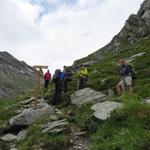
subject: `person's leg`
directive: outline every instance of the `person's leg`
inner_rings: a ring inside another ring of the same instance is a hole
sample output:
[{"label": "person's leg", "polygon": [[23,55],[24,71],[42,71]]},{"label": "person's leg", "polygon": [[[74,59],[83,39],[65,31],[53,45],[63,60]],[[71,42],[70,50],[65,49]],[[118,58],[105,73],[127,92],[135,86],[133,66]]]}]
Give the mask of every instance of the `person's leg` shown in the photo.
[{"label": "person's leg", "polygon": [[133,92],[133,88],[132,85],[128,85],[128,89],[129,93],[132,93]]},{"label": "person's leg", "polygon": [[132,77],[128,76],[125,78],[125,80],[127,87],[128,92],[131,93],[133,92],[132,81]]},{"label": "person's leg", "polygon": [[61,99],[62,86],[63,82],[61,81],[60,80],[57,86],[57,90],[56,101],[57,106],[58,105]]},{"label": "person's leg", "polygon": [[64,91],[66,94],[67,90],[68,84],[67,86],[68,82],[66,78],[64,81]]},{"label": "person's leg", "polygon": [[52,105],[56,105],[57,99],[57,88],[55,84],[55,91],[53,99]]},{"label": "person's leg", "polygon": [[121,95],[121,87],[119,83],[118,83],[116,87],[117,91],[117,95]]},{"label": "person's leg", "polygon": [[46,88],[46,79],[44,82],[44,88]]},{"label": "person's leg", "polygon": [[84,87],[84,82],[85,82],[83,77],[82,79],[81,77],[81,89],[85,88]]},{"label": "person's leg", "polygon": [[123,80],[122,80],[117,84],[116,88],[117,90],[117,94],[120,95],[121,95],[122,89],[123,91],[123,85],[124,87],[123,82]]},{"label": "person's leg", "polygon": [[48,90],[49,81],[48,79],[47,82],[46,87]]},{"label": "person's leg", "polygon": [[44,88],[48,89],[49,80],[45,80]]},{"label": "person's leg", "polygon": [[82,89],[82,78],[80,78],[78,84],[78,90]]}]

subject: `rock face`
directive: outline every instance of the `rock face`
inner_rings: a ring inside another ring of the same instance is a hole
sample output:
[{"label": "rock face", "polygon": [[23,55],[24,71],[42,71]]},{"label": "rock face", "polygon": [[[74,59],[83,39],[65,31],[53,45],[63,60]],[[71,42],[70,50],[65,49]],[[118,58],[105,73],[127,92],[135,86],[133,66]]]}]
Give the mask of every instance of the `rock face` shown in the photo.
[{"label": "rock face", "polygon": [[34,85],[35,79],[34,81],[35,71],[32,67],[28,66],[25,62],[20,61],[16,59],[8,53],[6,52],[0,52],[0,98],[6,97],[10,97],[15,95],[23,91],[30,89],[32,89]]},{"label": "rock face", "polygon": [[20,114],[14,117],[9,120],[10,125],[12,126],[21,125],[19,126],[27,125],[27,126],[32,124],[32,123],[38,119],[39,119],[44,116],[49,115],[53,113],[53,108],[50,106],[48,105],[40,109],[34,109],[32,108],[26,109]]},{"label": "rock face", "polygon": [[91,109],[95,111],[94,114],[95,117],[101,120],[106,120],[109,116],[110,118],[110,113],[114,110],[118,108],[122,108],[123,106],[123,104],[117,102],[113,102],[108,101],[101,103],[98,103],[92,106]]},{"label": "rock face", "polygon": [[124,26],[119,33],[115,36],[114,37],[111,42],[107,44],[107,45],[95,52],[91,54],[87,57],[77,60],[74,63],[74,65],[80,64],[81,62],[83,63],[91,60],[92,57],[92,60],[99,60],[103,59],[104,55],[109,52],[115,52],[121,49],[124,45],[133,43],[137,41],[142,38],[146,37],[150,35],[150,0],[145,0],[141,6],[141,7],[137,14],[131,14],[127,20]]},{"label": "rock face", "polygon": [[135,42],[140,39],[140,38],[145,37],[150,35],[150,0],[145,0],[143,4],[142,4],[140,9],[136,15],[135,14],[131,14],[127,20],[124,26],[118,34],[118,35],[115,36],[110,43],[101,49],[94,53],[94,56],[99,57],[99,59],[101,59],[103,54],[107,53],[109,51],[118,51],[123,45],[127,43],[131,43]]},{"label": "rock face", "polygon": [[97,92],[89,88],[84,88],[86,89],[79,90],[75,92],[75,93],[71,95],[71,102],[76,105],[82,105],[82,104],[90,102],[95,101],[101,102],[106,100],[106,95],[102,94],[104,93],[98,92]]}]

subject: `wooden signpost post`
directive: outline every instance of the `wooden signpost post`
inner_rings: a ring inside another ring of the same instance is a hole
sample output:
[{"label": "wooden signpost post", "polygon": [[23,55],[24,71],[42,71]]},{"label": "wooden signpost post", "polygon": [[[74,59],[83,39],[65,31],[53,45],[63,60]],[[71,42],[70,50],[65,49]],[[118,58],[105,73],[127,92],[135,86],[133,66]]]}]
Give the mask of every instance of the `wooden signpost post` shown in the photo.
[{"label": "wooden signpost post", "polygon": [[42,69],[48,69],[48,66],[45,66],[39,65],[37,66],[33,66],[36,70],[36,83],[35,96],[35,108],[39,108],[38,107],[37,103],[38,105],[38,100],[40,89],[40,79],[41,75],[43,79],[44,74],[43,76],[43,73]]}]

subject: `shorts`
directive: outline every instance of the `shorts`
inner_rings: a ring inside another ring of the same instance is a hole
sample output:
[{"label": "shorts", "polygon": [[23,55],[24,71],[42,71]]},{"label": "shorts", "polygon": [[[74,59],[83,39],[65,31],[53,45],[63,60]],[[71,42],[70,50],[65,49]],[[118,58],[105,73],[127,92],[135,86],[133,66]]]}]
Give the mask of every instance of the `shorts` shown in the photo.
[{"label": "shorts", "polygon": [[121,79],[121,80],[118,84],[122,86],[126,85],[129,86],[127,85],[132,85],[132,77],[130,76],[126,76],[125,78]]}]

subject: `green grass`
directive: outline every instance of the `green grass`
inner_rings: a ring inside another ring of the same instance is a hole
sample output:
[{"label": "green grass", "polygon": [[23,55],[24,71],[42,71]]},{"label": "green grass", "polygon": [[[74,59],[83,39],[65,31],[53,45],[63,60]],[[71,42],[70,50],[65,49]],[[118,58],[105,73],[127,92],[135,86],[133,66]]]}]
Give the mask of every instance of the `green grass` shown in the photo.
[{"label": "green grass", "polygon": [[83,130],[84,130],[91,134],[92,133],[96,131],[97,127],[97,125],[98,125],[100,121],[96,120],[93,116],[93,111],[90,109],[91,105],[92,104],[86,104],[82,106],[81,107],[76,109],[74,119],[75,124],[80,128]]},{"label": "green grass", "polygon": [[9,98],[1,100],[0,101],[0,115],[1,113],[0,118],[0,125],[2,125],[8,121],[8,119],[9,119],[16,114],[16,110],[20,108],[22,106],[19,102],[26,99],[30,98],[32,94],[32,92],[27,92],[29,93],[26,93],[22,95],[18,96],[14,98]]},{"label": "green grass", "polygon": [[150,105],[143,103],[137,95],[125,95],[123,98],[124,108],[116,111],[112,112],[111,118],[110,118],[100,126],[98,128],[97,132],[92,136],[93,142],[92,146],[92,150],[110,150],[108,149],[115,150],[149,150],[150,148],[150,142],[149,144],[150,136]]},{"label": "green grass", "polygon": [[17,143],[17,148],[20,150],[28,150],[46,148],[51,150],[55,149],[60,150],[66,149],[70,142],[69,137],[70,136],[66,133],[57,134],[51,135],[53,134],[47,134],[40,132],[42,131],[41,124],[46,123],[46,119],[48,121],[46,118],[44,119],[39,121],[35,123],[28,129],[28,133],[26,139],[23,140]]}]

